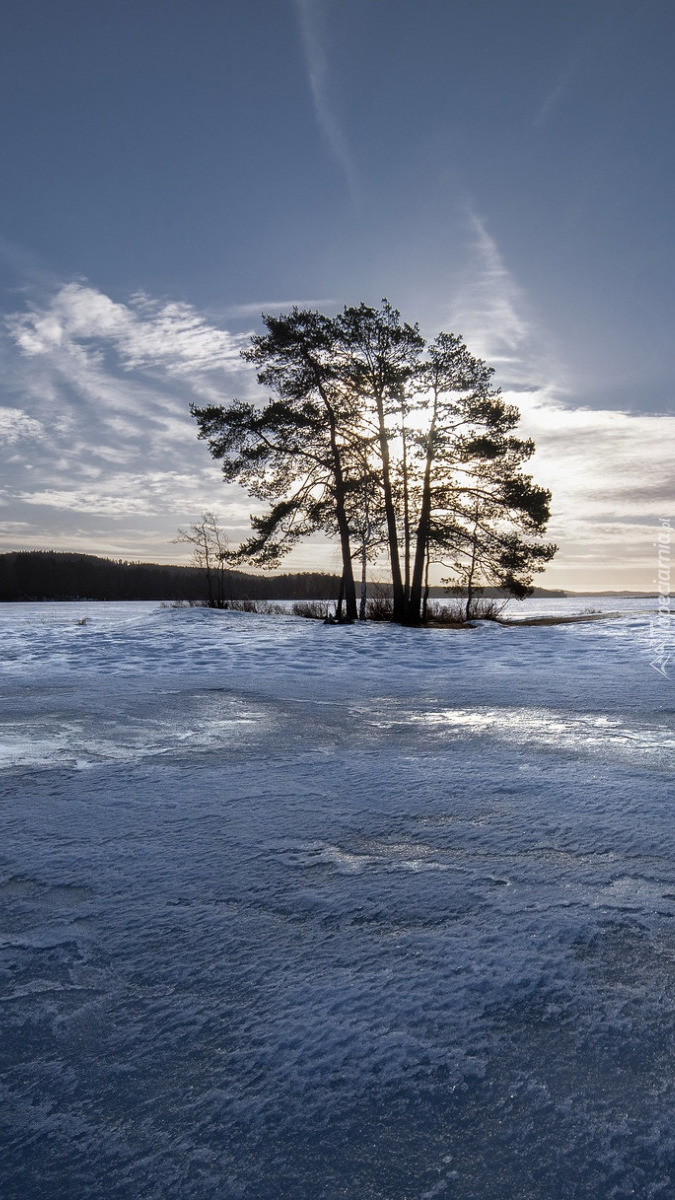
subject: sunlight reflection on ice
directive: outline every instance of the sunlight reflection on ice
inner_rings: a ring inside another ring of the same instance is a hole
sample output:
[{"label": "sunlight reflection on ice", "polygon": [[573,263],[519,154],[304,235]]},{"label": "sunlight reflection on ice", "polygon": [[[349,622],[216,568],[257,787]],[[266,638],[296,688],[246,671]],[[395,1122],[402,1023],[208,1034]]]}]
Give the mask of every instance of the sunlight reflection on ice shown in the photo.
[{"label": "sunlight reflection on ice", "polygon": [[106,762],[114,763],[135,762],[154,756],[210,751],[232,743],[253,726],[261,727],[259,717],[242,715],[231,719],[214,719],[199,725],[180,726],[174,721],[161,721],[140,722],[134,730],[129,725],[107,722],[104,730],[87,730],[82,724],[52,724],[50,729],[29,732],[24,724],[8,724],[0,727],[0,770],[10,770],[17,767],[72,767],[82,769]]},{"label": "sunlight reflection on ice", "polygon": [[618,720],[602,715],[580,716],[576,714],[525,708],[471,710],[452,708],[413,714],[409,719],[413,724],[448,730],[469,731],[480,734],[487,734],[518,743],[533,741],[565,750],[582,749],[619,751],[629,744],[631,754],[639,753],[669,755],[675,748],[675,737],[668,727],[627,728]]}]

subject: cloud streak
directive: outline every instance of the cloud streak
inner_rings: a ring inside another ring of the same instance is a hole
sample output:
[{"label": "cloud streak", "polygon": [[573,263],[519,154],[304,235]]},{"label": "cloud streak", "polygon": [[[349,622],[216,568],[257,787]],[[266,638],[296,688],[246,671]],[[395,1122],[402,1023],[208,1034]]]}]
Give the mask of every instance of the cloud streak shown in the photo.
[{"label": "cloud streak", "polygon": [[248,338],[213,327],[188,304],[177,302],[161,303],[139,293],[128,305],[116,302],[96,289],[77,283],[62,286],[47,307],[8,317],[10,335],[22,353],[32,357],[63,351],[77,358],[77,347],[96,341],[107,343],[115,349],[125,370],[146,369],[156,366],[173,375],[187,375],[207,371],[227,372],[235,364],[239,366],[239,353]]},{"label": "cloud streak", "polygon": [[485,221],[469,205],[468,224],[471,236],[472,260],[455,298],[452,322],[463,333],[470,347],[496,367],[495,381],[503,386],[505,398],[516,405],[522,414],[522,432],[534,439],[537,449],[531,464],[532,475],[554,493],[550,537],[561,545],[559,555],[547,572],[547,578],[564,586],[651,587],[649,536],[635,525],[651,527],[672,503],[672,446],[675,442],[675,417],[659,414],[637,414],[578,405],[545,329],[540,329],[525,293],[509,269]]},{"label": "cloud streak", "polygon": [[226,316],[234,318],[236,317],[259,316],[264,313],[278,312],[294,308],[305,309],[330,308],[336,305],[335,299],[311,299],[255,302],[230,306],[224,310]]},{"label": "cloud streak", "polygon": [[330,102],[328,88],[328,62],[324,47],[321,0],[293,0],[293,5],[298,23],[316,121],[334,160],[343,174],[352,200],[357,202],[360,192],[360,185],[358,176],[347,141],[337,117]]},{"label": "cloud streak", "polygon": [[545,126],[565,95],[587,56],[587,53],[581,52],[574,56],[567,68],[563,72],[556,83],[545,98],[532,123],[533,128],[540,129]]},{"label": "cloud streak", "polygon": [[[222,400],[247,392],[254,374],[240,359],[239,350],[249,339],[212,324],[188,304],[157,301],[140,294],[123,304],[84,283],[69,283],[55,288],[50,296],[8,316],[0,347],[3,365],[3,388],[0,394],[0,451],[3,463],[0,503],[16,517],[2,525],[4,547],[34,545],[80,546],[90,528],[90,549],[103,551],[128,540],[127,553],[142,544],[153,555],[162,558],[179,522],[195,518],[204,509],[217,509],[239,538],[246,529],[249,506],[237,488],[226,489],[188,414],[189,401]],[[133,527],[135,519],[147,525],[143,536]]]},{"label": "cloud streak", "polygon": [[470,206],[466,215],[472,253],[472,261],[456,293],[451,321],[454,326],[460,328],[468,344],[478,353],[492,363],[510,371],[510,382],[532,382],[529,370],[532,349],[533,321],[527,314],[527,301],[523,291],[507,268],[495,240],[488,231],[486,223]]},{"label": "cloud streak", "polygon": [[42,439],[47,435],[42,423],[30,416],[21,409],[12,407],[0,408],[0,443],[4,442],[7,446],[23,440],[34,439]]}]

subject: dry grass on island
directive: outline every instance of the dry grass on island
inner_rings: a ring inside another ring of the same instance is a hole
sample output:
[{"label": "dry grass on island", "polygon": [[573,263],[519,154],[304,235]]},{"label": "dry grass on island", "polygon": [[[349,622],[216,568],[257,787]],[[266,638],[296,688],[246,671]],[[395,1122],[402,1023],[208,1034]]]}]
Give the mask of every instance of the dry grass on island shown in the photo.
[{"label": "dry grass on island", "polygon": [[[525,626],[548,626],[583,623],[620,618],[623,614],[616,611],[605,612],[589,609],[577,614],[512,617],[503,616],[505,601],[493,598],[481,598],[475,601],[468,617],[466,598],[446,602],[433,600],[428,602],[422,627],[466,630],[475,628],[478,621],[491,621],[504,627]],[[330,602],[309,600],[294,603],[291,610],[293,616],[322,620],[327,624],[341,623],[335,612],[335,605]],[[366,621],[379,623],[392,621],[393,607],[389,595],[376,595],[367,601]],[[261,611],[249,604],[248,611]],[[262,611],[270,612],[270,606],[265,606]]]}]

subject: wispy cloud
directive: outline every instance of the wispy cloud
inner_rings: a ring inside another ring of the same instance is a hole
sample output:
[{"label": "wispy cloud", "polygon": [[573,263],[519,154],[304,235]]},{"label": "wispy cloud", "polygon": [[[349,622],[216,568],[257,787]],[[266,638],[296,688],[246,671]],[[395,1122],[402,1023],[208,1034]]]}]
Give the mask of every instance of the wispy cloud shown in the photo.
[{"label": "wispy cloud", "polygon": [[453,327],[460,329],[471,349],[508,373],[509,382],[532,383],[531,372],[533,321],[528,312],[529,306],[524,292],[506,265],[495,240],[488,230],[485,220],[468,206],[467,223],[472,258],[455,294],[451,320]]},{"label": "wispy cloud", "polygon": [[74,356],[77,345],[90,344],[88,359],[92,361],[91,347],[94,342],[107,343],[117,351],[122,367],[127,370],[157,366],[166,372],[181,375],[210,371],[226,372],[234,364],[239,365],[239,353],[247,338],[212,326],[188,304],[177,302],[159,302],[139,293],[127,304],[116,302],[96,289],[77,283],[70,283],[60,288],[47,306],[12,315],[8,319],[10,334],[21,351],[31,357],[64,350]]},{"label": "wispy cloud", "polygon": [[675,417],[576,407],[560,398],[554,385],[540,390],[504,394],[520,408],[522,432],[534,439],[537,449],[529,467],[536,480],[551,489],[553,497],[549,536],[560,545],[560,553],[547,572],[547,579],[568,588],[629,587],[651,590],[653,555],[650,532],[660,516],[669,514],[672,506],[672,446],[675,442]]},{"label": "wispy cloud", "polygon": [[484,219],[469,206],[468,223],[471,239],[471,260],[454,300],[453,326],[462,332],[471,348],[496,367],[495,381],[503,386],[505,397],[521,410],[523,434],[533,437],[537,450],[530,467],[535,478],[553,492],[553,517],[549,533],[562,549],[546,576],[564,586],[634,586],[651,587],[649,537],[634,526],[637,520],[648,527],[670,508],[672,493],[672,446],[675,442],[675,417],[656,414],[637,414],[581,405],[576,401],[563,364],[548,331],[538,323],[525,292],[509,268]]},{"label": "wispy cloud", "polygon": [[543,128],[566,99],[573,83],[599,52],[606,52],[608,47],[619,38],[624,38],[631,28],[645,23],[645,6],[625,6],[625,12],[613,11],[619,7],[610,5],[604,13],[600,8],[593,13],[591,5],[579,31],[579,45],[546,94],[532,122],[534,128]]},{"label": "wispy cloud", "polygon": [[26,439],[44,438],[46,434],[43,424],[20,409],[8,406],[0,409],[0,442],[7,444],[13,444]]},{"label": "wispy cloud", "polygon": [[[237,489],[224,487],[219,471],[198,439],[187,409],[191,400],[223,401],[248,391],[254,373],[240,359],[239,349],[249,340],[211,323],[189,305],[137,295],[124,304],[83,283],[67,283],[9,315],[0,345],[3,366],[0,402],[1,504],[16,518],[3,526],[4,545],[56,544],[81,545],[88,527],[93,532],[89,548],[104,550],[128,536],[138,544],[132,521],[145,519],[154,530],[154,554],[162,556],[179,523],[192,519],[206,508],[220,510],[237,539],[244,533],[249,505]],[[100,543],[93,542],[96,527]]]},{"label": "wispy cloud", "polygon": [[323,27],[324,14],[323,0],[292,0],[299,27],[316,121],[334,159],[344,175],[352,200],[357,201],[360,191],[358,175],[347,140],[329,98],[328,77],[328,61],[324,46],[325,42]]},{"label": "wispy cloud", "polygon": [[505,400],[520,409],[520,435],[534,439],[536,451],[526,468],[536,481],[552,491],[552,517],[546,535],[560,547],[542,582],[546,585],[581,590],[633,588],[650,591],[652,572],[651,528],[672,508],[672,483],[671,448],[675,439],[675,418],[654,414],[637,415],[613,410],[592,409],[576,405],[553,381],[545,385],[502,389]]},{"label": "wispy cloud", "polygon": [[675,442],[675,416],[624,413],[619,411],[576,407],[564,403],[550,390],[518,394],[513,397],[521,412],[523,429],[536,440],[537,452],[533,461],[536,472],[553,490],[556,510],[561,516],[572,511],[582,514],[585,521],[593,521],[611,511],[615,516],[649,520],[658,516],[664,505],[668,507],[672,499],[672,447]]},{"label": "wispy cloud", "polygon": [[534,118],[532,124],[534,128],[543,128],[562,101],[584,61],[587,56],[583,51],[576,54],[545,97],[540,108]]},{"label": "wispy cloud", "polygon": [[302,309],[332,308],[337,302],[333,299],[319,298],[321,299],[308,299],[258,302],[229,306],[223,311],[226,317],[240,317],[259,316],[264,313],[270,313],[290,310],[295,307]]},{"label": "wispy cloud", "polygon": [[[73,513],[115,516],[137,514],[155,518],[168,512],[175,518],[204,507],[203,490],[204,479],[189,472],[149,470],[142,473],[123,472],[107,474],[100,486],[94,480],[77,486],[39,487],[16,494],[17,501],[27,504],[63,510]],[[249,510],[248,504],[240,503],[235,506],[237,519],[244,523]],[[233,508],[231,503],[228,507],[232,518]]]}]

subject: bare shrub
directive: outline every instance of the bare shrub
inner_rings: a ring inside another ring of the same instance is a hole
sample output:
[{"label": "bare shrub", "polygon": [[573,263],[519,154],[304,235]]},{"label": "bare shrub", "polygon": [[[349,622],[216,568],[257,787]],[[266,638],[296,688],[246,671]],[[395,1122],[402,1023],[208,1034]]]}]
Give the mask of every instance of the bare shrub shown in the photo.
[{"label": "bare shrub", "polygon": [[227,610],[250,613],[254,613],[260,615],[285,615],[287,610],[280,605],[268,601],[247,599],[242,599],[225,601],[222,607]]},{"label": "bare shrub", "polygon": [[162,609],[173,609],[196,608],[208,607],[208,602],[203,600],[189,600],[178,599],[169,602],[161,601],[159,607]]},{"label": "bare shrub", "polygon": [[506,601],[492,597],[485,597],[472,602],[470,619],[498,621],[504,612]]},{"label": "bare shrub", "polygon": [[471,601],[469,615],[467,616],[467,602],[463,599],[456,599],[449,603],[430,601],[427,607],[427,621],[436,624],[455,626],[461,626],[472,620],[489,620],[498,621],[502,615],[506,601],[491,597],[475,598]]},{"label": "bare shrub", "polygon": [[382,584],[374,583],[371,587],[371,594],[366,603],[366,619],[374,621],[391,621],[393,618],[393,597],[391,593],[391,589]]},{"label": "bare shrub", "polygon": [[393,602],[390,598],[384,597],[373,597],[366,602],[366,619],[373,621],[391,621],[393,617]]},{"label": "bare shrub", "polygon": [[292,607],[292,614],[296,616],[311,619],[325,620],[329,617],[330,603],[325,601],[308,600],[306,601],[296,601]]},{"label": "bare shrub", "polygon": [[436,601],[428,601],[426,611],[426,619],[429,623],[453,626],[462,626],[465,622],[465,605],[461,600],[456,600],[451,603],[443,603]]}]

